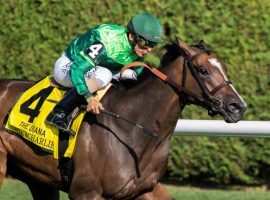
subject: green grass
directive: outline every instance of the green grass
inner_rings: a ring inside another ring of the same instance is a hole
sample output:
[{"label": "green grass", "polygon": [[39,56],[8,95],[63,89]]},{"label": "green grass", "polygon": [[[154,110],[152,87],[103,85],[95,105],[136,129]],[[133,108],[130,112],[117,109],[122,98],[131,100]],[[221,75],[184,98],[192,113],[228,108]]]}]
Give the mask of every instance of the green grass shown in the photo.
[{"label": "green grass", "polygon": [[252,189],[248,191],[243,190],[228,190],[208,189],[204,189],[189,187],[183,187],[167,186],[168,191],[172,194],[175,199],[180,200],[269,200],[270,198],[270,192],[269,192],[262,190],[257,190]]},{"label": "green grass", "polygon": [[[1,187],[0,192],[0,200],[32,200],[32,197],[30,192],[27,186],[23,183],[19,181],[11,179],[6,179],[5,178],[4,183]],[[67,194],[62,192],[61,193],[61,200],[68,200]]]},{"label": "green grass", "polygon": [[[246,191],[248,189],[242,190],[227,190],[207,189],[203,189],[190,187],[186,187],[166,186],[169,191],[174,197],[177,200],[270,200],[270,192],[267,192],[261,189],[250,189]],[[21,183],[21,182],[10,179],[5,179],[5,181],[1,188],[0,193],[0,200],[31,200],[32,198],[30,193],[27,188],[25,184]],[[68,200],[67,194],[61,192],[61,200]]]}]

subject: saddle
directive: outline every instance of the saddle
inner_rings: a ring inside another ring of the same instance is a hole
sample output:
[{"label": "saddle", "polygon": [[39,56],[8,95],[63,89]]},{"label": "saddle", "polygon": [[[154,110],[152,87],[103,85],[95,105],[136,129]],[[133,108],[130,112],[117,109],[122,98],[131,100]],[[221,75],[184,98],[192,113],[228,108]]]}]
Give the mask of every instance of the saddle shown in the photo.
[{"label": "saddle", "polygon": [[[76,141],[78,132],[83,118],[86,113],[85,109],[76,108],[73,113],[69,116],[69,120],[71,120],[71,129],[75,134],[74,136],[63,133],[53,126],[45,122],[45,120],[48,115],[53,109],[57,102],[61,100],[66,92],[69,90],[68,88],[60,87],[50,75],[46,77],[24,92],[10,110],[6,117],[2,128],[8,132],[17,135],[38,147],[42,151],[53,154],[53,158],[57,159],[60,157],[66,157],[70,158],[72,155]],[[96,98],[101,99],[110,86],[107,86],[104,90],[100,91],[96,94]]]}]

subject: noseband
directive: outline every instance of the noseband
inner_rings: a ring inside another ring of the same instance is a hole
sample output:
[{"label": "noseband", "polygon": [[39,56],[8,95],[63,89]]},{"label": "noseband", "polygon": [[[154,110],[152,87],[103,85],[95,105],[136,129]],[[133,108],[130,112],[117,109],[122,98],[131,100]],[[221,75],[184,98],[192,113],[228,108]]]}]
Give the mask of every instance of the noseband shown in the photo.
[{"label": "noseband", "polygon": [[[230,80],[225,80],[217,86],[211,91],[208,90],[202,81],[195,67],[192,62],[193,59],[204,53],[209,53],[206,51],[200,51],[200,52],[196,54],[190,58],[185,54],[184,55],[183,73],[182,84],[180,85],[174,81],[169,77],[158,70],[154,68],[149,67],[148,65],[142,62],[134,62],[127,65],[123,68],[122,67],[121,74],[122,74],[124,70],[128,69],[128,68],[141,66],[146,68],[149,70],[158,77],[170,85],[180,93],[182,92],[186,94],[187,96],[191,97],[204,104],[207,104],[209,107],[208,111],[210,116],[213,116],[219,113],[221,113],[226,114],[224,110],[225,106],[222,100],[218,99],[213,95],[217,93],[217,92],[227,85],[231,84]],[[194,78],[198,84],[202,92],[202,96],[198,96],[193,92],[189,90],[185,87],[185,82],[187,74],[187,67],[191,72]]]}]

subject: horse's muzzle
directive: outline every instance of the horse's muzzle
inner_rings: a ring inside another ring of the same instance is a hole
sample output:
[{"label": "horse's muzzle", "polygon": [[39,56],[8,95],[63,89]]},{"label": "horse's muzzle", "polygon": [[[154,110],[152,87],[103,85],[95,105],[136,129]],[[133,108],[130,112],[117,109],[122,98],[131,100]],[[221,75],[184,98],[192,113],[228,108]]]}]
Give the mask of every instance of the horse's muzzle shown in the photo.
[{"label": "horse's muzzle", "polygon": [[226,107],[225,112],[226,110],[226,115],[223,116],[226,122],[229,123],[235,123],[242,119],[243,119],[244,115],[244,111],[245,112],[247,108],[247,104],[244,102],[231,102],[227,104]]}]

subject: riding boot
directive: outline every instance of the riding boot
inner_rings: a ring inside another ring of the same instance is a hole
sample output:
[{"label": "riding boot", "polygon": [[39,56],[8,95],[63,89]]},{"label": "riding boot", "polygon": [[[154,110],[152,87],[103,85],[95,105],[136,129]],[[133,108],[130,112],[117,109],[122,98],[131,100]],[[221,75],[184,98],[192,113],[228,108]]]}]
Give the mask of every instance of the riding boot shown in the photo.
[{"label": "riding boot", "polygon": [[50,113],[46,119],[46,122],[56,127],[65,132],[68,132],[73,135],[75,134],[71,131],[67,117],[69,116],[74,109],[82,104],[82,97],[79,96],[75,88],[74,88],[70,90],[64,95],[63,99],[58,102],[51,113]]}]

